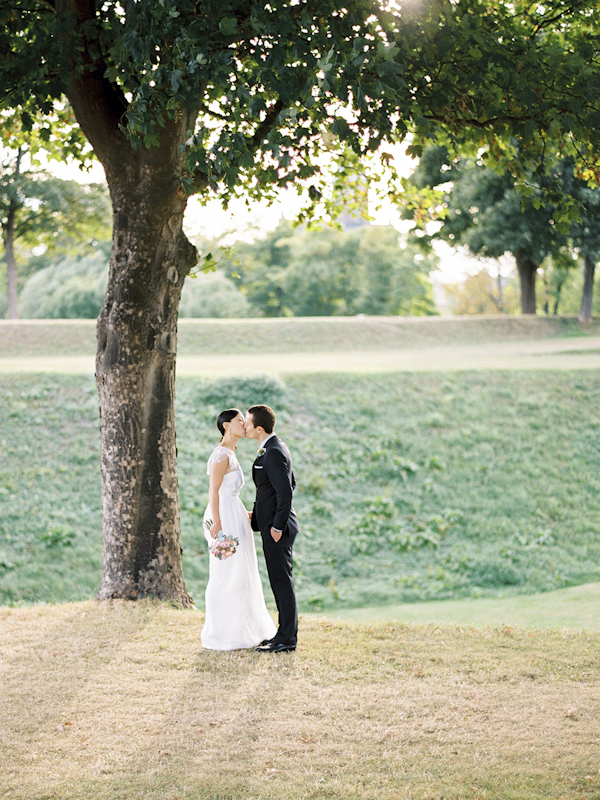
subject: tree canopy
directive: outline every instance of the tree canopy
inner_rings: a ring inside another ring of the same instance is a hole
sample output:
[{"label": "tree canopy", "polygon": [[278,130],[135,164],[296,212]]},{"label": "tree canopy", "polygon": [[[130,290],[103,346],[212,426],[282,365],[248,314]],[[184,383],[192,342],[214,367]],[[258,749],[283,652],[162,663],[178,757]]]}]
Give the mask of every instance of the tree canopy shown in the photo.
[{"label": "tree canopy", "polygon": [[[343,316],[360,314],[379,315],[418,315],[436,313],[428,274],[436,267],[436,259],[430,251],[413,240],[406,242],[392,226],[362,226],[349,230],[327,227],[322,230],[295,228],[284,220],[263,238],[253,243],[237,243],[233,259],[224,258],[225,269],[251,303],[255,316]],[[214,244],[206,246],[214,253]]]},{"label": "tree canopy", "polygon": [[53,141],[60,126],[65,147],[81,156],[85,149],[78,127],[69,127],[64,107],[65,95],[75,108],[79,124],[103,164],[117,142],[132,148],[158,146],[169,120],[186,117],[186,139],[181,144],[181,181],[188,193],[211,190],[226,200],[233,194],[262,195],[299,180],[309,182],[313,201],[321,197],[323,154],[329,152],[334,160],[344,160],[346,144],[356,153],[375,152],[384,140],[403,140],[409,132],[414,133],[413,153],[421,153],[421,141],[441,136],[461,150],[485,148],[489,164],[511,160],[515,142],[532,163],[539,164],[549,152],[561,151],[577,158],[586,177],[595,176],[600,145],[600,102],[599,33],[595,0],[533,2],[494,0],[409,0],[401,4],[330,0],[296,3],[285,0],[264,4],[235,0],[161,0],[157,2],[66,0],[4,0],[0,13],[0,104],[12,115],[7,130],[37,128],[43,143]]},{"label": "tree canopy", "polygon": [[105,188],[98,184],[82,185],[72,180],[63,180],[53,177],[32,160],[31,148],[21,145],[15,150],[6,149],[0,155],[0,223],[4,259],[7,270],[6,275],[9,318],[19,317],[17,293],[18,284],[35,259],[31,256],[36,250],[42,251],[47,259],[66,253],[76,247],[81,250],[110,237],[110,204]]}]

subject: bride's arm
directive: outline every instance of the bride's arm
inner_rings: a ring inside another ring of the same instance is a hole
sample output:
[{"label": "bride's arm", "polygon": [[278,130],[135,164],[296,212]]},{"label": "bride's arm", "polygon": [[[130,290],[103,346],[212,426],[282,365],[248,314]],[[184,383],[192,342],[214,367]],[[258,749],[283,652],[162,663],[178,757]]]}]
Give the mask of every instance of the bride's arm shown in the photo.
[{"label": "bride's arm", "polygon": [[210,469],[209,492],[209,503],[211,511],[212,520],[212,524],[210,528],[210,534],[215,539],[222,528],[219,511],[219,489],[229,466],[227,458],[225,460],[214,463]]}]

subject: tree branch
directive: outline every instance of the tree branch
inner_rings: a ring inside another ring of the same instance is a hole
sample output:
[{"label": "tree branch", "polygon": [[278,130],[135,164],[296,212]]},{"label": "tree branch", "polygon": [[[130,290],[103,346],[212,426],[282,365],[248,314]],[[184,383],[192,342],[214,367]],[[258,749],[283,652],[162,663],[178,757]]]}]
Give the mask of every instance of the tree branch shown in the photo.
[{"label": "tree branch", "polygon": [[208,108],[204,103],[200,102],[198,105],[199,110],[211,117],[225,121],[227,121],[230,119],[225,115],[221,114]]},{"label": "tree branch", "polygon": [[274,126],[280,113],[284,110],[285,105],[281,99],[278,99],[269,110],[265,118],[260,124],[252,137],[248,140],[250,148],[249,149],[256,151],[262,142]]},{"label": "tree branch", "polygon": [[[275,125],[278,117],[282,110],[286,107],[282,100],[277,100],[269,110],[264,120],[261,122],[252,136],[246,138],[249,151],[256,152],[268,134]],[[194,193],[200,192],[206,189],[209,185],[208,177],[204,172],[198,171],[193,174],[192,183]]]},{"label": "tree branch", "polygon": [[[110,151],[116,144],[125,142],[125,137],[119,127],[128,104],[120,88],[105,78],[106,65],[103,60],[91,57],[89,39],[81,34],[78,43],[82,49],[83,71],[79,70],[74,66],[68,82],[67,96],[83,132],[90,142],[100,161],[104,163],[108,157]],[[89,31],[96,19],[96,0],[55,0],[56,11],[75,15],[78,21],[75,31],[81,31],[84,23],[89,23],[86,27]]]},{"label": "tree branch", "polygon": [[580,0],[565,7],[560,11],[557,12],[554,16],[545,18],[535,25],[531,34],[531,38],[535,37],[539,31],[544,29],[554,24],[559,21],[567,14],[574,12],[589,4],[584,0]]}]

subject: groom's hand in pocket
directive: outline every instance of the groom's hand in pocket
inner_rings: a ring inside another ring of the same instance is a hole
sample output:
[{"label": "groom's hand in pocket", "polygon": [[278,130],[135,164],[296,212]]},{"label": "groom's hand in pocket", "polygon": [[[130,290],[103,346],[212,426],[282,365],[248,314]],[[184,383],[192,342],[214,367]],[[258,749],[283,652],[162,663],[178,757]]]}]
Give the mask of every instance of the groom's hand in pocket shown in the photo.
[{"label": "groom's hand in pocket", "polygon": [[282,535],[282,531],[278,531],[272,527],[271,528],[271,535],[275,542],[277,542],[281,539]]}]

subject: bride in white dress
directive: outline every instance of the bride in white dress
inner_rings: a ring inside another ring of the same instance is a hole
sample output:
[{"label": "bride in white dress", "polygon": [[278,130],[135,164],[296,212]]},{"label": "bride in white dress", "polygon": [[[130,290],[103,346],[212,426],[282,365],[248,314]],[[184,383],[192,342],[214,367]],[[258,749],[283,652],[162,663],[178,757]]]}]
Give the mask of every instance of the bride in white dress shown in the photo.
[{"label": "bride in white dress", "polygon": [[238,409],[231,409],[221,413],[216,421],[223,438],[221,444],[214,450],[208,461],[207,472],[210,477],[209,492],[209,504],[204,515],[204,529],[209,548],[209,579],[205,593],[206,609],[205,623],[201,635],[201,641],[204,648],[222,651],[253,647],[275,636],[276,627],[266,608],[258,567],[255,545],[248,514],[239,496],[244,483],[244,477],[235,453],[239,439],[245,437],[244,417]]}]

